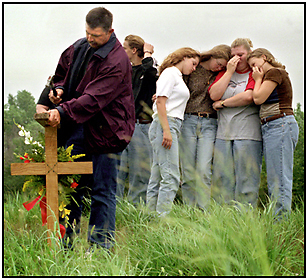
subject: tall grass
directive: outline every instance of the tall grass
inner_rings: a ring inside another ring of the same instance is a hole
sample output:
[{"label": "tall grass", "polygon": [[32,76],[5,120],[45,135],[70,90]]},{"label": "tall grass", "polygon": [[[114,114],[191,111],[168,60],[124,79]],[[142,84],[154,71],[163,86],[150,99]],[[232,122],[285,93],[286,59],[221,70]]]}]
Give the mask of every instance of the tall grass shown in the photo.
[{"label": "tall grass", "polygon": [[177,203],[168,217],[160,218],[150,212],[142,205],[136,208],[124,200],[117,205],[116,234],[116,244],[109,254],[102,250],[95,250],[93,254],[87,257],[85,253],[88,246],[86,239],[88,217],[82,218],[81,234],[75,241],[75,251],[65,251],[60,245],[51,248],[47,245],[46,236],[46,227],[41,226],[39,207],[35,207],[29,212],[22,208],[22,203],[28,199],[18,194],[15,196],[6,197],[4,205],[4,242],[3,251],[4,259],[3,272],[4,276],[301,276],[305,276],[304,255],[304,212],[299,208],[294,210],[288,220],[277,222],[272,218],[271,204],[260,210],[250,208],[240,211],[237,207],[229,206],[220,206],[213,203],[206,213]]}]

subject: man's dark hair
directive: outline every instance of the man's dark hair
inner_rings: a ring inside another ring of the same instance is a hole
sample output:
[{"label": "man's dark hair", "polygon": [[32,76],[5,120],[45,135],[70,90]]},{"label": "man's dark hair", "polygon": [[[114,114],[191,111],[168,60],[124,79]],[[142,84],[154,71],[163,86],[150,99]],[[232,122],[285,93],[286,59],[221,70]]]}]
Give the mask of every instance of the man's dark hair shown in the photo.
[{"label": "man's dark hair", "polygon": [[100,27],[106,32],[108,32],[112,27],[113,17],[112,13],[108,10],[102,7],[98,7],[89,11],[89,12],[86,17],[86,22],[91,29],[96,29],[94,28]]}]

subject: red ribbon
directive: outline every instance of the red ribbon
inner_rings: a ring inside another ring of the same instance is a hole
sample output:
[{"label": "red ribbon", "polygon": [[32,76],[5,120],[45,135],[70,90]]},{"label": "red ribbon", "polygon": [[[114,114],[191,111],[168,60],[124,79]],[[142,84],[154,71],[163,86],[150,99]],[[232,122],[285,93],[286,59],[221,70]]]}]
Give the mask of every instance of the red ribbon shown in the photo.
[{"label": "red ribbon", "polygon": [[46,196],[44,196],[40,202],[41,213],[42,221],[42,226],[46,225],[47,221],[47,211]]},{"label": "red ribbon", "polygon": [[63,239],[66,232],[66,228],[61,224],[60,225],[60,230],[61,238]]},{"label": "red ribbon", "polygon": [[38,197],[33,200],[34,201],[28,202],[30,201],[23,203],[23,205],[27,211],[29,211],[34,207],[41,197],[42,196],[38,196]]},{"label": "red ribbon", "polygon": [[[40,196],[39,196],[30,202],[27,202],[23,203],[23,205],[27,211],[30,211],[38,202],[40,200],[40,206],[41,210],[42,226],[46,225],[47,221],[47,209],[46,196],[44,196],[41,200],[40,199],[42,197]],[[62,239],[64,236],[66,231],[65,227],[61,224],[60,225],[60,232]]]}]

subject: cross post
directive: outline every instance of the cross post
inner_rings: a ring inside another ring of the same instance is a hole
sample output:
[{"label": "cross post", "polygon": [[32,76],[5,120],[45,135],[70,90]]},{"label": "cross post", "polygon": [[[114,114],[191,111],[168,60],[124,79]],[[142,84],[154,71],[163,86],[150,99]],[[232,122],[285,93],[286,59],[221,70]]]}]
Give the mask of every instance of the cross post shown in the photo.
[{"label": "cross post", "polygon": [[46,175],[46,192],[47,214],[48,242],[49,246],[51,243],[50,232],[53,232],[55,228],[55,224],[59,224],[58,185],[58,175],[71,174],[93,174],[93,169],[92,162],[58,162],[57,147],[57,127],[52,127],[48,125],[49,113],[41,113],[34,116],[35,120],[45,127],[45,154],[46,158],[44,163],[33,163],[31,162],[27,164],[21,163],[11,163],[11,175]]}]

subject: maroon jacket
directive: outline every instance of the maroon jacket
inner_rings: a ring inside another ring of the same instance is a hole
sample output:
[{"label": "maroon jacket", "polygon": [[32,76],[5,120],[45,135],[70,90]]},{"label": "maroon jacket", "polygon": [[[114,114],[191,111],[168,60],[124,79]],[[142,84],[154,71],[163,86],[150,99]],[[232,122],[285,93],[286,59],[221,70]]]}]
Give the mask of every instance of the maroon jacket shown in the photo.
[{"label": "maroon jacket", "polygon": [[84,124],[84,128],[87,151],[91,153],[114,153],[121,152],[128,144],[134,131],[135,121],[134,99],[132,91],[131,76],[131,64],[122,46],[113,33],[107,43],[96,51],[90,60],[83,78],[77,86],[76,90],[81,96],[77,98],[71,98],[75,92],[70,92],[71,85],[74,75],[74,69],[80,68],[82,54],[89,46],[85,38],[79,40],[65,51],[60,58],[55,75],[55,86],[63,88],[64,92],[64,100],[68,100],[56,108],[60,111],[61,119],[68,119],[78,123]]}]

